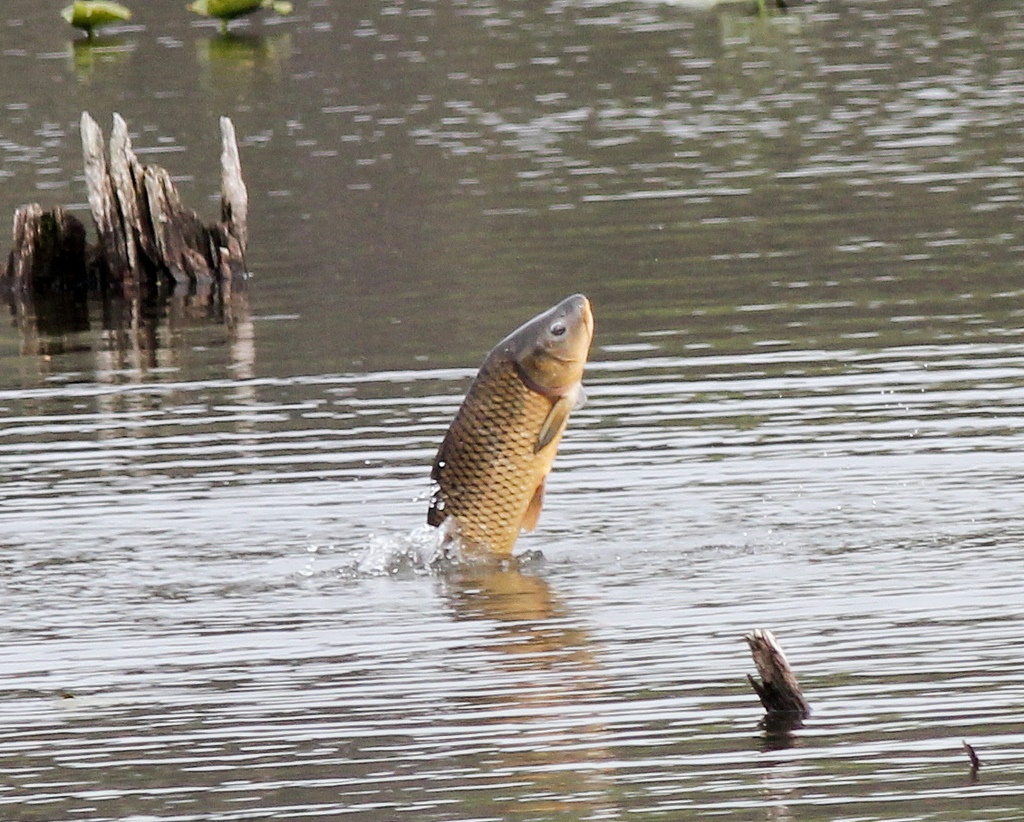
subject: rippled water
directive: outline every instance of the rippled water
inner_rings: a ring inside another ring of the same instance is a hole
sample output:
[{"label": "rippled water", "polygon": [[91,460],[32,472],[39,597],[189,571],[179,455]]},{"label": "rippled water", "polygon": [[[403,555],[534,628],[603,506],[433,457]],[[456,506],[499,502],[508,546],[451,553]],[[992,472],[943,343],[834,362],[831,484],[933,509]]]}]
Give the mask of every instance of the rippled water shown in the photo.
[{"label": "rippled water", "polygon": [[[81,110],[125,115],[143,159],[168,166],[188,201],[203,209],[217,188],[217,115],[235,120],[252,203],[249,293],[222,307],[183,297],[139,308],[95,301],[81,310],[15,300],[0,336],[0,630],[0,817],[19,820],[480,819],[1019,820],[1024,782],[1021,509],[1024,385],[1020,260],[1024,13],[1016,2],[819,2],[761,19],[736,6],[633,2],[306,2],[291,19],[265,15],[224,39],[171,4],[137,9],[134,22],[88,48],[30,0],[6,0],[0,10],[0,205],[6,214],[30,199],[85,211],[76,125]],[[574,415],[549,484],[545,512],[516,569],[433,568],[436,536],[424,525],[430,460],[482,356],[511,327],[575,290],[590,294],[598,322],[585,406]],[[770,627],[791,659],[814,712],[802,727],[763,725],[744,634]],[[965,739],[983,763],[972,776]]]}]

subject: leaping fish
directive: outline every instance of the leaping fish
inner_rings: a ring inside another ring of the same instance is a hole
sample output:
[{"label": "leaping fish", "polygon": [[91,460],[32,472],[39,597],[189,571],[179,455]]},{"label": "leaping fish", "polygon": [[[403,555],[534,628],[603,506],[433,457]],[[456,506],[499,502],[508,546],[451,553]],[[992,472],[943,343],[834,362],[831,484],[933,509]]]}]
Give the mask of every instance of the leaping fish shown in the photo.
[{"label": "leaping fish", "polygon": [[589,299],[577,293],[519,327],[496,346],[485,359],[437,452],[431,474],[433,487],[427,521],[431,526],[444,526],[468,548],[488,550],[498,555],[510,555],[521,530],[533,531],[542,508],[545,479],[549,473],[571,411],[582,402],[584,396],[581,381],[593,335],[594,322]]}]

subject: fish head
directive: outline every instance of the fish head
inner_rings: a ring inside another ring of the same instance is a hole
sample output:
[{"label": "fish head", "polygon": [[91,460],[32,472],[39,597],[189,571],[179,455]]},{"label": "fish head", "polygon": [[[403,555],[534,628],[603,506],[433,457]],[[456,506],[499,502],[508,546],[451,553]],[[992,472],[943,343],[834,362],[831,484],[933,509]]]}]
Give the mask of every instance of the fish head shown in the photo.
[{"label": "fish head", "polygon": [[580,382],[588,356],[594,329],[594,320],[589,300],[583,294],[575,294],[529,321],[511,334],[500,347],[512,358],[521,377],[531,389],[552,396],[564,394]]}]

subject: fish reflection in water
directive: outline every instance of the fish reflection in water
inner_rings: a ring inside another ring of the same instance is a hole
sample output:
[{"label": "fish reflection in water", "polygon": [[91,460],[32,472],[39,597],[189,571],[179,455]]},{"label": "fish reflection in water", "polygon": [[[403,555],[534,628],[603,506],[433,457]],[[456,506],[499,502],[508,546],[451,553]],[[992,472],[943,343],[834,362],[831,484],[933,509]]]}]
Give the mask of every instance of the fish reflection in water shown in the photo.
[{"label": "fish reflection in water", "polygon": [[463,564],[440,577],[442,589],[456,620],[487,621],[494,633],[474,652],[459,658],[463,664],[471,660],[480,669],[466,672],[480,687],[466,687],[455,723],[467,725],[463,740],[477,751],[475,766],[489,773],[489,787],[498,802],[515,784],[514,812],[543,814],[548,818],[597,818],[615,809],[608,730],[595,716],[596,706],[608,698],[591,637],[543,578],[506,562],[502,564]]}]

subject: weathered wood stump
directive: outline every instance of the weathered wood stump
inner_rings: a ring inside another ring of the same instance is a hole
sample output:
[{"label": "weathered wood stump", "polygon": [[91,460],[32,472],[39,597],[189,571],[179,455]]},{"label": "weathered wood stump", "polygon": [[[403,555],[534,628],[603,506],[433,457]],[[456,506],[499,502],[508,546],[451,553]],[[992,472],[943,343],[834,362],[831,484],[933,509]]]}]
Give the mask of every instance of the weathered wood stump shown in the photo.
[{"label": "weathered wood stump", "polygon": [[21,207],[14,216],[13,246],[6,271],[8,285],[28,294],[44,294],[60,282],[62,290],[95,286],[131,298],[179,287],[195,290],[218,286],[225,296],[246,277],[244,256],[247,238],[247,193],[242,177],[234,128],[229,118],[221,117],[222,167],[221,221],[207,224],[183,204],[165,168],[140,163],[134,153],[125,120],[115,113],[108,156],[100,128],[86,111],[80,121],[88,201],[97,233],[96,246],[86,247],[84,225],[60,208],[45,213],[37,203]]},{"label": "weathered wood stump", "polygon": [[8,258],[7,275],[13,289],[20,293],[48,294],[73,292],[81,290],[84,295],[87,282],[86,249],[86,233],[84,225],[76,218],[59,207],[45,213],[37,203],[19,209],[15,214],[13,222],[13,246]]},{"label": "weathered wood stump", "polygon": [[769,716],[788,715],[800,720],[807,718],[810,714],[810,708],[803,696],[795,676],[781,647],[771,632],[764,629],[757,629],[745,636],[761,679],[760,681],[748,674],[748,679]]}]

